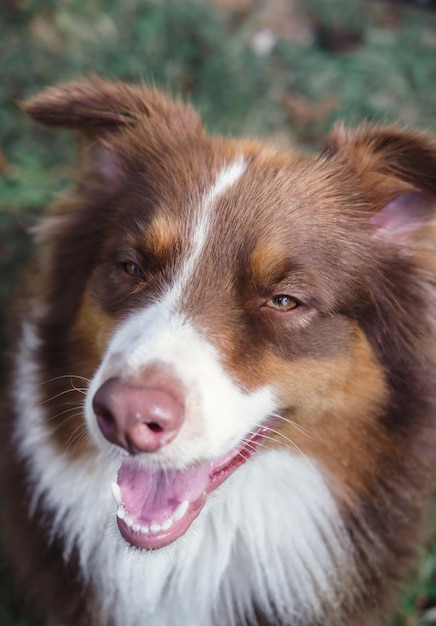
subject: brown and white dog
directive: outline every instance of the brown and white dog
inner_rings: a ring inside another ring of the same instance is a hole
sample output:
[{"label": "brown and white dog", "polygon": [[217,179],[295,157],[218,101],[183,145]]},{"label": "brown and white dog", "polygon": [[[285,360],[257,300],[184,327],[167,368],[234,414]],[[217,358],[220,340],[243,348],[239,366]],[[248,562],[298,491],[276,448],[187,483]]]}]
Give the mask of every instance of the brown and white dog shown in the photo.
[{"label": "brown and white dog", "polygon": [[29,115],[40,122],[77,131],[81,156],[76,188],[55,205],[37,232],[41,253],[29,270],[16,309],[8,401],[2,416],[2,487],[5,548],[26,594],[55,626],[359,626],[380,624],[397,587],[413,563],[429,501],[434,455],[434,381],[436,141],[425,134],[367,125],[351,131],[338,126],[321,155],[300,155],[251,141],[208,136],[192,108],[153,89],[106,82],[95,77],[48,89],[23,105]]}]

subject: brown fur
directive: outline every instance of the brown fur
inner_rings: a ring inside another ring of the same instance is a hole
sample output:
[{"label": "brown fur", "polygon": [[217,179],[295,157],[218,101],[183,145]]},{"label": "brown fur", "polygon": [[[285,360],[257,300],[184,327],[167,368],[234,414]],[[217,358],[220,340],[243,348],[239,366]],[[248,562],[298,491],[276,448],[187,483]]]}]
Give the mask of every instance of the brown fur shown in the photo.
[{"label": "brown fur", "polygon": [[[198,197],[209,187],[222,164],[243,154],[250,161],[248,173],[220,204],[220,228],[212,234],[185,297],[184,310],[198,324],[207,323],[209,340],[220,350],[225,365],[243,388],[253,389],[273,381],[280,390],[282,415],[293,421],[279,427],[273,446],[281,446],[291,439],[295,448],[318,460],[325,467],[353,540],[363,584],[349,605],[339,608],[335,625],[375,624],[392,604],[392,594],[411,569],[419,543],[430,496],[434,454],[434,359],[436,142],[425,134],[367,126],[350,131],[338,126],[321,156],[291,154],[253,143],[215,138],[206,135],[194,110],[152,89],[105,82],[95,77],[47,90],[24,105],[26,112],[40,122],[80,131],[81,161],[77,188],[56,206],[37,234],[42,245],[36,273],[32,270],[30,288],[18,306],[19,316],[28,315],[36,322],[43,343],[39,358],[48,381],[44,388],[53,439],[73,460],[90,452],[82,415],[62,417],[62,395],[69,383],[58,377],[73,372],[89,378],[97,368],[112,330],[129,313],[154,299],[172,275],[186,243],[185,220],[187,198]],[[25,472],[9,447],[2,472],[7,511],[4,515],[8,552],[30,597],[55,619],[76,626],[101,626],[100,620],[87,615],[83,597],[92,598],[93,591],[80,586],[76,563],[63,567],[57,544],[47,548],[43,539],[50,520],[42,510],[29,522],[20,493],[25,492]],[[416,193],[422,198],[416,224],[396,236],[389,236],[373,221],[393,199],[404,193]],[[290,292],[304,304],[286,316],[261,306],[270,296]],[[117,264],[133,258],[144,268],[146,286],[120,275]],[[14,408],[9,405],[6,429],[12,428]]]}]

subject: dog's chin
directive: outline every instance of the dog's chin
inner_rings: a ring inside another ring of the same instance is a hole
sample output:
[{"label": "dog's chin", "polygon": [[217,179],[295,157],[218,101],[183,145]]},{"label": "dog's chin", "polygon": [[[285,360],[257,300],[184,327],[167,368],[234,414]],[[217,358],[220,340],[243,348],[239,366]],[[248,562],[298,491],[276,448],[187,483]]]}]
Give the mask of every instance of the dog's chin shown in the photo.
[{"label": "dog's chin", "polygon": [[200,513],[209,495],[246,462],[255,451],[267,432],[269,427],[265,426],[259,428],[248,438],[230,452],[212,462],[181,469],[173,469],[145,466],[133,458],[124,461],[119,470],[117,482],[112,484],[112,491],[117,504],[117,521],[119,530],[123,538],[134,547],[146,550],[152,550],[164,547],[182,537]]}]

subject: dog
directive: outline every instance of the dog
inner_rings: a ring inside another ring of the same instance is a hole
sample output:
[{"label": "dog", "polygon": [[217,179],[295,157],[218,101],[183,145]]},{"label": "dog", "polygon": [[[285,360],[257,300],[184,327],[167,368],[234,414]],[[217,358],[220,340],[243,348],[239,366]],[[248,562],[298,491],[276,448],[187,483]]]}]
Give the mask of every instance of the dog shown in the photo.
[{"label": "dog", "polygon": [[248,140],[208,135],[193,107],[154,88],[107,81],[93,76],[44,90],[21,106],[29,116],[45,125],[76,131],[79,155],[75,187],[56,203],[34,232],[39,251],[24,277],[13,308],[8,391],[2,414],[2,520],[5,550],[24,596],[54,626],[376,626],[394,606],[397,587],[408,577],[424,537],[434,469],[434,387],[436,140],[426,133],[367,124],[351,129],[337,125],[319,154],[303,154]]}]

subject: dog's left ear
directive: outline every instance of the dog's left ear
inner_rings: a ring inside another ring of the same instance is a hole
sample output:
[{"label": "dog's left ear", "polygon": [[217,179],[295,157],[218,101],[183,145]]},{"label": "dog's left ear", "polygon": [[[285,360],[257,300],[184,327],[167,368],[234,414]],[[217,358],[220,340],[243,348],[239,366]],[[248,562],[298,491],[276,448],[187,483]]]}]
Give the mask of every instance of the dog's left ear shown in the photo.
[{"label": "dog's left ear", "polygon": [[339,158],[347,169],[351,168],[353,173],[362,181],[372,199],[374,212],[370,217],[370,222],[374,228],[374,236],[395,243],[406,244],[436,216],[436,139],[424,133],[404,131],[394,126],[384,128],[377,126],[362,126],[353,130],[347,130],[342,125],[336,128],[324,154],[328,157]]}]

